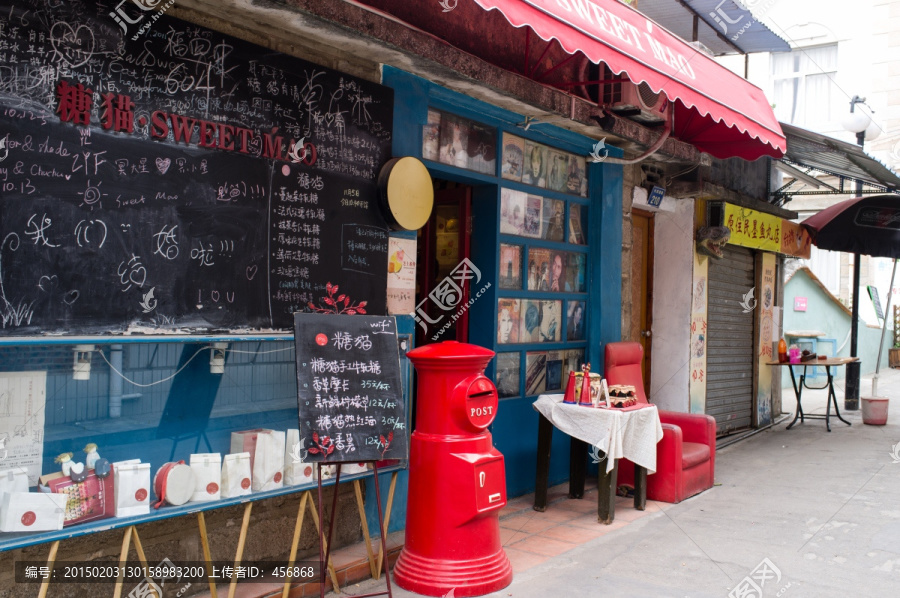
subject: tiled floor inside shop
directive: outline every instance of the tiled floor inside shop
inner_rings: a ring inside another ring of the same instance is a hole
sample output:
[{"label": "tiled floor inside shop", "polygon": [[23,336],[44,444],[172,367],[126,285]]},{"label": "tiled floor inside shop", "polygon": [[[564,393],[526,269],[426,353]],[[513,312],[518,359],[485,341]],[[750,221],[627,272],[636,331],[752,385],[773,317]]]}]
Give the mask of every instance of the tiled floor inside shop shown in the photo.
[{"label": "tiled floor inside shop", "polygon": [[[548,494],[548,509],[542,513],[533,510],[534,495],[530,494],[510,500],[500,514],[500,538],[515,573],[520,573],[591,540],[621,528],[634,521],[672,505],[648,500],[644,512],[633,508],[633,498],[617,497],[614,523],[605,526],[597,521],[597,491],[595,481],[588,479],[584,498],[579,500],[567,499],[568,483],[551,488]],[[336,550],[332,555],[339,586],[353,595],[355,583],[371,578],[371,573],[365,543],[362,542]],[[281,595],[283,588],[279,583],[238,583],[235,598],[260,598]],[[392,565],[403,546],[404,531],[388,534],[387,542]],[[295,598],[319,595],[318,584],[295,585],[288,596]],[[227,588],[219,588],[219,595],[227,594]],[[377,551],[378,546],[373,540],[373,548]]]}]

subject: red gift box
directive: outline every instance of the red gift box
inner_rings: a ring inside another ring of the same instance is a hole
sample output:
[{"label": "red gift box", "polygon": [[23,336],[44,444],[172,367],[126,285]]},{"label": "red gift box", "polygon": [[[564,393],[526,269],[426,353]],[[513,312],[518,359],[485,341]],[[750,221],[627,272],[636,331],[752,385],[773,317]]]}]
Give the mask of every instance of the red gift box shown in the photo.
[{"label": "red gift box", "polygon": [[112,473],[104,478],[100,478],[92,471],[83,482],[77,483],[67,476],[60,477],[46,482],[50,492],[67,495],[63,527],[71,525],[113,517],[115,513],[114,480]]}]

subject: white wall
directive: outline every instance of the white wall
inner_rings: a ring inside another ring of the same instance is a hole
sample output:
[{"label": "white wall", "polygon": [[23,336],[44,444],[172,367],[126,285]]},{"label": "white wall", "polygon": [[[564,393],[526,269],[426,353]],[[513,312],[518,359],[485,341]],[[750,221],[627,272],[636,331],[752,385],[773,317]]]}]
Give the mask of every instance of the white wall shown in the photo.
[{"label": "white wall", "polygon": [[[655,211],[652,326],[651,371],[649,390],[651,401],[661,409],[684,412],[689,412],[690,315],[692,291],[693,242],[693,222],[694,202],[690,199],[676,199],[667,196],[662,200],[661,209]],[[646,210],[646,190],[635,187],[634,207]]]}]

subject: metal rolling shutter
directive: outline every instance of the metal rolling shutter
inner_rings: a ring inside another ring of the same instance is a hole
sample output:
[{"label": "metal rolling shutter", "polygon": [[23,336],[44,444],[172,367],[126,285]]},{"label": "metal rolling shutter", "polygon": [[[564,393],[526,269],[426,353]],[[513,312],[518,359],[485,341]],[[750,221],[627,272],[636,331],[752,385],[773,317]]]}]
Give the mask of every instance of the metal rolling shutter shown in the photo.
[{"label": "metal rolling shutter", "polygon": [[740,304],[744,294],[755,285],[754,266],[754,253],[749,249],[728,245],[723,259],[709,259],[709,277],[707,379],[706,413],[716,418],[718,435],[750,427],[753,401],[754,312],[745,313]]}]

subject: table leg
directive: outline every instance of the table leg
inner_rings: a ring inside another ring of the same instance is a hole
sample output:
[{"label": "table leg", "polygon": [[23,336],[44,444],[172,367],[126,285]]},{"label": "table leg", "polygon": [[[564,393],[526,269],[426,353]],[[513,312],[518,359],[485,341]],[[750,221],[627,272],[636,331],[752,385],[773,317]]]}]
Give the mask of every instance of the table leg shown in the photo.
[{"label": "table leg", "polygon": [[645,467],[635,464],[634,467],[634,505],[635,509],[643,511],[646,506],[646,493],[647,471]]},{"label": "table leg", "polygon": [[549,478],[549,471],[552,440],[553,424],[544,416],[539,414],[539,423],[537,449],[536,476],[536,483],[534,504],[533,509],[542,512],[546,510]]},{"label": "table leg", "polygon": [[802,386],[798,388],[793,368],[793,366],[789,365],[787,367],[790,373],[793,389],[794,387],[796,401],[797,403],[794,417],[790,424],[785,428],[789,430],[796,422],[799,416],[802,424],[802,411],[801,400]]},{"label": "table leg", "polygon": [[830,366],[825,366],[827,379],[828,394],[827,398],[826,407],[826,414],[825,419],[826,425],[826,429],[829,433],[831,431],[829,419],[831,410],[832,398],[834,395],[833,391],[832,376],[830,372]]},{"label": "table leg", "polygon": [[587,454],[588,444],[574,437],[570,437],[570,465],[569,498],[579,499],[583,497],[585,484]]},{"label": "table leg", "polygon": [[829,382],[830,398],[833,401],[835,412],[836,417],[841,421],[849,426],[853,424],[843,418],[840,413],[838,404],[833,386],[833,378],[830,372],[830,368],[826,366],[826,373],[827,373]]},{"label": "table leg", "polygon": [[598,522],[605,524],[610,524],[614,521],[615,511],[618,461],[616,461],[611,471],[607,472],[603,462],[600,465],[598,475]]}]

